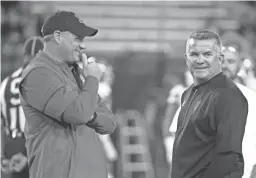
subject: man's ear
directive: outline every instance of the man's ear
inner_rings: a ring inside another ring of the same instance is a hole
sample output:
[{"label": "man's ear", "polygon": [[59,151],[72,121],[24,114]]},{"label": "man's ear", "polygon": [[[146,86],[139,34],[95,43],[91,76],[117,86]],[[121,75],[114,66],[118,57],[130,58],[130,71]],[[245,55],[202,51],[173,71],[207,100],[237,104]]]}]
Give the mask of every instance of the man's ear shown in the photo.
[{"label": "man's ear", "polygon": [[188,54],[184,53],[184,57],[187,61],[187,55]]},{"label": "man's ear", "polygon": [[60,42],[61,35],[59,30],[55,30],[57,31],[54,31],[53,38],[54,36],[54,40],[58,45]]},{"label": "man's ear", "polygon": [[221,65],[224,59],[224,55],[221,51],[219,58],[219,62]]},{"label": "man's ear", "polygon": [[184,53],[185,63],[187,66],[187,61],[188,61],[187,57],[187,53]]}]

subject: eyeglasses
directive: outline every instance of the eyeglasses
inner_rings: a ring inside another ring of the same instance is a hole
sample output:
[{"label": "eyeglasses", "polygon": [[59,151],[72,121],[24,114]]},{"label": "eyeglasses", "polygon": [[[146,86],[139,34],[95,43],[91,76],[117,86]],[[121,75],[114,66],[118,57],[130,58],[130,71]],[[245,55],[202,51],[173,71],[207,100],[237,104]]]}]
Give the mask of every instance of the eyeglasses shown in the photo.
[{"label": "eyeglasses", "polygon": [[222,51],[226,51],[227,50],[233,52],[239,52],[241,51],[236,48],[237,47],[231,46],[223,46],[222,49]]}]

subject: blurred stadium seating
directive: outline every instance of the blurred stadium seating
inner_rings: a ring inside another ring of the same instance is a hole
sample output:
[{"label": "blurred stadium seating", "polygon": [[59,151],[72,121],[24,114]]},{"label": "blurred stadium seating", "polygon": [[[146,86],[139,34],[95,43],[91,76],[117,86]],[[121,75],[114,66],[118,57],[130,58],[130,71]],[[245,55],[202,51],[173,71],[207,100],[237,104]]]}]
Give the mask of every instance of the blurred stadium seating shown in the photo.
[{"label": "blurred stadium seating", "polygon": [[[220,7],[214,2],[202,2],[198,3],[194,2],[146,2],[142,1],[138,2],[134,1],[130,2],[126,1],[114,1],[112,2],[79,2],[75,3],[71,2],[58,2],[53,4],[55,9],[63,9],[73,11],[79,14],[82,19],[87,23],[100,29],[100,33],[88,44],[88,49],[95,51],[114,51],[126,48],[126,47],[137,50],[150,51],[154,51],[162,47],[165,43],[170,44],[176,44],[173,46],[174,50],[179,49],[179,55],[183,52],[179,47],[184,46],[184,42],[190,32],[196,29],[205,27],[206,20],[210,17],[215,16],[221,28],[226,29],[237,29],[237,22],[229,18],[228,14],[225,8]],[[33,8],[35,12],[40,10],[45,2],[39,2],[34,4]]]}]

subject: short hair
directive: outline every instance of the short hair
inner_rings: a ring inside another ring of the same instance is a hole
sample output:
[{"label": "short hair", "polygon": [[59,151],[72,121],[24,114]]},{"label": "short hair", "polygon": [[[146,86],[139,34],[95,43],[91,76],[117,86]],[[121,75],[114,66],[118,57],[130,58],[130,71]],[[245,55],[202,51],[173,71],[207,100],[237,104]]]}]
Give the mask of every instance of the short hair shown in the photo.
[{"label": "short hair", "polygon": [[41,50],[43,50],[44,46],[44,43],[41,37],[37,36],[33,36],[35,37],[31,37],[27,40],[26,41],[24,45],[24,55],[27,55],[33,57]]},{"label": "short hair", "polygon": [[217,45],[221,48],[220,49],[222,48],[222,43],[220,38],[218,34],[214,32],[207,29],[200,29],[202,30],[197,30],[191,33],[189,37],[188,42],[190,39],[199,40],[205,40],[212,39],[216,40]]}]

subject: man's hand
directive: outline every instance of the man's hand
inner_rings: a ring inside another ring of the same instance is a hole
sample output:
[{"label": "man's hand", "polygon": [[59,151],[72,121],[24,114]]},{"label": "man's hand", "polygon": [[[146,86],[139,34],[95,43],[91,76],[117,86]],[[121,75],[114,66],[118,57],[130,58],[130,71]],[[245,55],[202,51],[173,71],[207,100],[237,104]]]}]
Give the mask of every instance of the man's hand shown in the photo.
[{"label": "man's hand", "polygon": [[105,65],[103,64],[99,64],[95,62],[95,58],[91,57],[88,60],[86,54],[83,53],[82,56],[83,66],[84,72],[88,75],[90,75],[95,77],[100,81],[104,73],[105,67]]},{"label": "man's hand", "polygon": [[13,172],[20,172],[26,167],[27,163],[27,159],[22,153],[18,153],[18,154],[13,155],[10,161],[10,167]]},{"label": "man's hand", "polygon": [[88,64],[87,68],[88,72],[88,75],[91,75],[97,78],[98,80],[99,81],[100,81],[104,73],[103,69],[101,68],[103,67],[99,67],[103,64],[100,64],[96,63],[94,58],[89,58],[88,60]]}]

